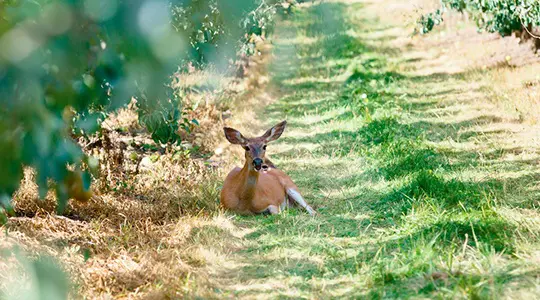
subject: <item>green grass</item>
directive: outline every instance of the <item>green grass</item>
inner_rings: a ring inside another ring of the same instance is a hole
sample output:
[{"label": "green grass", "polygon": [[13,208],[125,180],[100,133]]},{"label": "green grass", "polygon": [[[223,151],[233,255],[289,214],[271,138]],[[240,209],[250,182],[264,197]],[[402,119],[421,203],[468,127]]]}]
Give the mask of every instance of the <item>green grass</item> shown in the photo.
[{"label": "green grass", "polygon": [[276,163],[294,179],[307,199],[321,214],[312,219],[303,211],[291,210],[277,216],[261,217],[237,217],[235,223],[242,228],[248,228],[252,231],[243,237],[243,247],[235,251],[234,285],[220,289],[218,295],[233,295],[245,297],[298,298],[448,298],[497,299],[501,297],[526,298],[539,294],[540,267],[528,262],[538,254],[540,226],[538,222],[539,174],[534,162],[503,160],[506,150],[490,144],[483,150],[452,146],[485,136],[473,129],[475,125],[499,121],[488,113],[480,117],[457,122],[425,118],[432,109],[445,107],[440,97],[458,97],[453,89],[472,79],[470,74],[419,76],[398,72],[402,60],[399,50],[385,46],[387,39],[377,42],[364,42],[370,35],[389,28],[368,15],[361,4],[331,3],[316,4],[302,9],[277,32],[276,57],[271,68],[273,84],[280,92],[280,100],[266,108],[259,116],[269,125],[287,118],[288,128],[278,144],[268,147]]}]

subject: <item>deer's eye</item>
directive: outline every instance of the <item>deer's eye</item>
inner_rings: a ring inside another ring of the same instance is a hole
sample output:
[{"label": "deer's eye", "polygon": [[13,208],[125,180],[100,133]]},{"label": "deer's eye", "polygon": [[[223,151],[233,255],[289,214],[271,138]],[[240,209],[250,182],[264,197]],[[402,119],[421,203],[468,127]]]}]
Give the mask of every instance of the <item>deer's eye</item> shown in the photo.
[{"label": "deer's eye", "polygon": [[267,149],[267,145],[264,145],[263,148],[263,150],[266,150]]},{"label": "deer's eye", "polygon": [[248,151],[250,150],[249,146],[244,146],[244,148],[247,152]]}]

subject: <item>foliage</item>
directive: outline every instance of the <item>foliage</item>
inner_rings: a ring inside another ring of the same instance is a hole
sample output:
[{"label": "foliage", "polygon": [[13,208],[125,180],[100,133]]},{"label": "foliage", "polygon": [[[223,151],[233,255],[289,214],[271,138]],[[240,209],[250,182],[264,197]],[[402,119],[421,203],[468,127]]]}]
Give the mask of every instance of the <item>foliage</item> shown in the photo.
[{"label": "foliage", "polygon": [[[32,259],[24,252],[17,248],[13,248],[8,252],[0,253],[0,257],[3,261],[11,263],[16,262],[10,270],[10,277],[1,279],[9,282],[0,282],[0,285],[6,289],[0,289],[0,299],[29,299],[33,300],[46,299],[58,300],[63,299],[67,299],[71,287],[68,279],[65,273],[54,258],[45,255],[41,256],[36,259]],[[16,284],[7,280],[19,281]]]},{"label": "foliage", "polygon": [[238,40],[244,37],[242,33],[252,21],[242,22],[243,18],[258,20],[248,31],[257,26],[264,28],[271,19],[267,16],[254,18],[250,11],[265,6],[264,2],[245,0],[217,1],[213,0],[171,1],[46,0],[26,1],[0,1],[0,165],[4,171],[0,176],[0,206],[10,212],[9,200],[18,187],[25,165],[34,168],[41,198],[47,194],[49,179],[54,182],[60,210],[65,206],[67,199],[74,196],[72,191],[87,195],[89,185],[89,167],[97,167],[96,163],[85,155],[69,135],[89,135],[99,130],[99,125],[107,113],[124,106],[134,97],[137,101],[140,122],[149,130],[154,140],[161,143],[174,143],[179,141],[179,131],[188,129],[197,121],[189,121],[183,116],[182,99],[169,87],[170,77],[182,61],[193,60],[226,65],[236,52]]},{"label": "foliage", "polygon": [[257,36],[264,38],[270,34],[273,31],[274,17],[276,13],[276,5],[271,5],[263,1],[257,8],[249,12],[245,18],[241,21],[241,25],[245,32],[241,49],[242,52],[248,55],[252,55],[255,54],[255,47],[252,37]]},{"label": "foliage", "polygon": [[433,30],[434,27],[441,24],[443,20],[442,16],[444,12],[440,9],[439,9],[435,11],[436,12],[425,14],[427,15],[422,15],[418,21],[420,28],[421,33],[424,34],[428,33]]},{"label": "foliage", "polygon": [[420,33],[427,33],[431,31],[434,25],[438,25],[442,19],[443,12],[448,9],[452,9],[463,13],[467,13],[475,20],[479,30],[484,30],[490,32],[497,32],[503,36],[509,35],[513,32],[520,32],[526,29],[531,30],[532,28],[540,26],[540,2],[536,0],[441,0],[442,8],[434,13],[430,13],[421,17],[419,21],[420,29]]},{"label": "foliage", "polygon": [[172,23],[177,32],[186,32],[191,46],[192,51],[191,55],[193,60],[199,63],[203,63],[214,49],[221,41],[226,33],[225,22],[222,14],[218,6],[218,1],[214,0],[191,0],[188,5],[179,5],[171,7],[173,15]]},{"label": "foliage", "polygon": [[[190,59],[200,65],[211,63],[222,65],[229,60],[234,58],[238,49],[238,41],[240,38],[240,52],[250,55],[254,54],[252,39],[253,35],[265,37],[272,31],[274,18],[279,1],[273,0],[252,1],[248,3],[237,3],[240,1],[191,0],[185,2],[180,5],[172,6],[173,17],[172,24],[176,30],[186,32],[191,46]],[[235,5],[241,5],[242,10],[234,9]],[[220,57],[216,57],[216,49],[220,49],[219,53]]]},{"label": "foliage", "polygon": [[[36,241],[70,268],[79,294],[69,296],[88,299],[113,298],[340,298],[377,299],[438,298],[447,299],[538,298],[540,265],[532,263],[538,258],[539,232],[537,145],[531,142],[534,126],[514,123],[515,115],[490,104],[491,94],[474,88],[502,85],[508,77],[494,79],[482,74],[444,72],[448,66],[461,60],[456,55],[430,56],[432,48],[407,47],[394,48],[394,34],[406,34],[407,27],[391,17],[404,15],[405,6],[389,13],[380,6],[351,1],[326,1],[300,7],[297,14],[282,25],[275,47],[271,79],[280,88],[279,97],[245,128],[254,129],[287,118],[291,127],[268,150],[277,164],[294,180],[307,200],[321,212],[315,219],[295,207],[273,217],[236,216],[218,211],[216,202],[223,173],[212,171],[203,161],[178,159],[186,152],[152,156],[152,172],[142,172],[125,183],[135,188],[133,192],[107,193],[103,200],[72,207],[70,219],[42,214],[13,221],[9,236],[33,248]],[[530,78],[530,68],[496,69],[489,73],[510,72]],[[533,93],[535,87],[520,88],[525,93]],[[249,99],[247,105],[258,105],[257,99]],[[444,40],[430,46],[445,47]],[[226,154],[232,164],[235,153]],[[524,134],[513,135],[513,127]],[[521,94],[509,93],[513,100]],[[278,277],[279,284],[268,280]],[[491,130],[493,126],[509,130]],[[482,43],[475,41],[472,50]],[[140,147],[156,147],[146,143]]]}]

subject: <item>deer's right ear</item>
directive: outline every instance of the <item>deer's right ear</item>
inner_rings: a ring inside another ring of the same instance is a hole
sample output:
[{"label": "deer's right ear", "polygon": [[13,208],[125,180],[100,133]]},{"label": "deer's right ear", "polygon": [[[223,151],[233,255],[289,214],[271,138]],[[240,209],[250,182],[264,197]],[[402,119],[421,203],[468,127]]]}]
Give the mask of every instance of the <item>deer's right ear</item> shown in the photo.
[{"label": "deer's right ear", "polygon": [[230,143],[233,144],[238,144],[243,145],[247,143],[247,139],[238,131],[232,128],[226,127],[224,127],[224,130],[225,136]]}]

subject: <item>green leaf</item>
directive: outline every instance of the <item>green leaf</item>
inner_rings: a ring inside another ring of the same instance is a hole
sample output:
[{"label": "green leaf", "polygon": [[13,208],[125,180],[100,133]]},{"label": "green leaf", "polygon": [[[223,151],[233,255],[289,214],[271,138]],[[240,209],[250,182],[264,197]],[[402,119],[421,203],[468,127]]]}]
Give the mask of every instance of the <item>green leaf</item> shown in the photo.
[{"label": "green leaf", "polygon": [[[13,214],[13,208],[11,204],[11,197],[8,195],[4,193],[0,195],[0,208],[3,208],[6,214]],[[0,214],[2,214],[1,210],[0,209]]]},{"label": "green leaf", "polygon": [[56,186],[57,206],[57,213],[61,215],[65,210],[67,206],[68,200],[69,198],[67,189],[64,183],[60,183]]},{"label": "green leaf", "polygon": [[100,123],[103,119],[103,114],[100,112],[96,112],[92,113],[86,113],[79,116],[74,125],[75,130],[83,133],[86,135],[90,135],[96,132],[100,127]]},{"label": "green leaf", "polygon": [[86,248],[83,251],[83,255],[85,263],[87,261],[89,261],[87,260],[91,257],[91,253],[90,249]]},{"label": "green leaf", "polygon": [[91,176],[89,172],[88,171],[84,171],[82,174],[83,187],[85,191],[88,191],[90,189],[91,183]]}]

